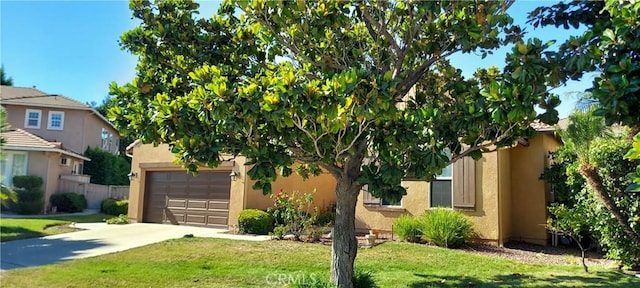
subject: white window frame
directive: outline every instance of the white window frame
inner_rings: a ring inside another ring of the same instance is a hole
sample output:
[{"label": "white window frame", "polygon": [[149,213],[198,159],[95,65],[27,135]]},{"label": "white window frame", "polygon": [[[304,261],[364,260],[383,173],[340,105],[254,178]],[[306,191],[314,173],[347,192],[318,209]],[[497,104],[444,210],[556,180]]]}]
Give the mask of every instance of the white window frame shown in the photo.
[{"label": "white window frame", "polygon": [[[64,128],[64,124],[65,112],[61,111],[49,111],[48,114],[48,120],[47,129],[50,130],[63,130]],[[53,116],[55,115],[58,114],[61,116],[60,123],[60,127],[56,127],[52,126],[53,122]]]},{"label": "white window frame", "polygon": [[[34,109],[26,109],[25,114],[25,121],[24,126],[25,128],[40,129],[42,121],[42,110]],[[30,116],[29,118],[30,113],[36,113],[38,114],[37,125],[29,125]]]},{"label": "white window frame", "polygon": [[101,149],[108,151],[110,151],[109,134],[107,129],[103,127],[102,129],[101,127]]},{"label": "white window frame", "polygon": [[[13,186],[13,176],[20,176],[27,175],[29,162],[29,156],[28,152],[14,151],[6,151],[6,150],[2,152],[2,161],[4,165],[2,173],[2,182],[9,186]],[[25,162],[24,165],[23,170],[18,172],[18,174],[13,174],[14,166],[14,155],[24,155]]]}]

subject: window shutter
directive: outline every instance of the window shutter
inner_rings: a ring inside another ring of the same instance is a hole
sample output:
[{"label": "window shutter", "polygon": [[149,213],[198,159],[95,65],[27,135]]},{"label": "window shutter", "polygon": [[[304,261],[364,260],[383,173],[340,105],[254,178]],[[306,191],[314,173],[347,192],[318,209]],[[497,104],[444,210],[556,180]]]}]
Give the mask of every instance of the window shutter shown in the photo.
[{"label": "window shutter", "polygon": [[365,186],[362,191],[363,195],[363,204],[366,205],[380,205],[381,203],[381,199],[373,196],[367,191],[367,187]]},{"label": "window shutter", "polygon": [[470,157],[465,157],[453,163],[453,204],[454,208],[475,208],[475,161]]}]

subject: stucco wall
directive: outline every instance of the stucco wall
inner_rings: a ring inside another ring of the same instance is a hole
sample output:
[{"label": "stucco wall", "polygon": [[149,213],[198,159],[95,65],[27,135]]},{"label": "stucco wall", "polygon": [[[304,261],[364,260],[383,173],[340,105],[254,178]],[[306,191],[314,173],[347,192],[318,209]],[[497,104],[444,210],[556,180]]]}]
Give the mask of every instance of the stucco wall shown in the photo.
[{"label": "stucco wall", "polygon": [[72,167],[68,166],[60,165],[61,154],[59,153],[50,152],[30,151],[28,157],[27,175],[40,176],[43,181],[42,189],[44,193],[43,198],[45,204],[43,212],[48,212],[50,207],[49,203],[49,199],[52,194],[59,192],[65,192],[63,191],[58,191],[58,184],[59,176],[62,175],[71,174]]},{"label": "stucco wall", "polygon": [[111,126],[106,123],[100,118],[91,111],[85,111],[84,128],[84,140],[82,153],[89,147],[96,148],[96,147],[101,148],[102,140],[101,136],[102,128],[108,129],[106,130],[113,135],[113,140],[111,148],[109,152],[116,154],[118,152],[118,148],[120,137],[117,131]]},{"label": "stucco wall", "polygon": [[[287,177],[278,177],[276,181],[272,183],[272,192],[276,193],[281,190],[289,193],[294,192],[300,195],[307,193],[312,193],[315,188],[316,191],[313,195],[313,206],[318,207],[322,209],[328,207],[336,201],[335,191],[336,181],[327,171],[318,176],[309,178],[305,181],[302,177],[294,173]],[[263,195],[262,191],[251,189],[255,181],[246,178],[245,193],[245,208],[266,209],[273,206],[274,200],[268,195]]]},{"label": "stucco wall", "polygon": [[508,241],[512,234],[511,226],[512,226],[511,218],[512,214],[511,209],[511,168],[510,164],[511,160],[510,153],[510,149],[500,149],[498,153],[499,191],[499,206],[500,230],[500,235],[499,244],[501,245]]},{"label": "stucco wall", "polygon": [[[92,112],[88,110],[63,109],[59,108],[35,107],[16,105],[6,105],[7,119],[12,128],[19,128],[49,141],[62,142],[64,148],[82,154],[88,146],[93,147],[101,147],[101,128],[104,128],[114,135],[114,148],[111,152],[116,153],[120,137],[116,130]],[[47,129],[49,111],[60,111],[64,112],[64,119],[63,130],[53,130]],[[41,121],[39,129],[25,128],[25,114],[27,109],[41,110]]]},{"label": "stucco wall", "polygon": [[[474,209],[460,210],[473,221],[478,240],[497,242],[499,236],[498,213],[498,188],[497,165],[497,153],[487,153],[482,159],[475,162],[476,186],[476,204]],[[391,232],[394,219],[404,213],[414,215],[422,215],[429,207],[429,183],[424,181],[403,181],[402,185],[407,189],[407,195],[402,199],[402,208],[395,208],[363,205],[363,193],[359,196],[356,211],[356,228],[361,231],[373,229],[382,231]]]},{"label": "stucco wall", "polygon": [[[146,173],[153,171],[176,171],[185,169],[172,163],[176,158],[170,153],[168,145],[161,145],[154,147],[150,144],[137,144],[133,150],[132,171],[139,175],[130,182],[129,203],[129,219],[133,222],[142,222]],[[238,156],[234,161],[225,163],[215,169],[199,168],[203,171],[229,171],[233,168],[240,172],[237,180],[231,182],[231,187],[229,213],[229,226],[237,225],[237,219],[240,212],[244,209],[250,208],[265,209],[273,205],[273,200],[268,196],[263,195],[261,191],[252,189],[253,181],[246,176],[249,167],[245,166],[246,159]],[[286,178],[279,177],[276,182],[272,183],[273,191],[283,190],[288,191],[311,192],[315,187],[317,191],[314,195],[314,205],[321,207],[326,207],[335,202],[335,195],[334,191],[335,181],[327,172],[305,181],[299,176],[294,174]]]},{"label": "stucco wall", "polygon": [[549,151],[555,151],[560,144],[552,135],[545,133],[539,133],[536,137],[530,138],[528,147],[520,146],[511,149],[511,192],[512,196],[511,201],[511,235],[511,239],[521,241],[544,245],[547,243],[547,234],[544,226],[546,222],[547,214],[546,205],[548,192],[545,184],[539,177],[548,163],[547,159]]},{"label": "stucco wall", "polygon": [[[143,210],[146,173],[153,171],[186,171],[185,169],[173,163],[175,159],[174,155],[169,150],[169,146],[165,144],[160,145],[156,147],[150,144],[137,144],[134,149],[132,161],[131,171],[137,173],[137,177],[131,180],[130,184],[128,217],[131,222],[143,222]],[[240,168],[241,172],[237,180],[231,182],[229,214],[229,225],[233,225],[237,223],[237,217],[244,204],[244,187],[243,182],[246,174],[242,168],[244,164],[244,159],[236,159],[234,163],[227,162],[214,169],[206,168],[201,168],[201,171],[231,171],[233,167]]]}]

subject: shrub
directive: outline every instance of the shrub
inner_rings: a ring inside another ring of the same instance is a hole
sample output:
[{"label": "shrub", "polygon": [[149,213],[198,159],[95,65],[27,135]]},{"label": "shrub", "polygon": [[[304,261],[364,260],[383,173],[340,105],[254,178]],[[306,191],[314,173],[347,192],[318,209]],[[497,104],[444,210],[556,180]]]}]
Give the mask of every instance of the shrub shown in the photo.
[{"label": "shrub", "polygon": [[108,199],[104,199],[101,203],[101,212],[105,214],[112,215],[118,215],[122,214],[127,215],[128,213],[128,200],[125,199],[121,200],[113,198],[106,198]]},{"label": "shrub", "polygon": [[127,159],[123,156],[114,155],[107,151],[97,148],[92,148],[88,147],[84,154],[84,155],[92,160],[85,163],[83,172],[91,176],[91,183],[106,185],[129,185],[130,181],[127,175],[130,170],[130,164]]},{"label": "shrub", "polygon": [[109,224],[128,224],[128,219],[127,215],[123,214],[120,214],[120,215],[106,220],[106,223]]},{"label": "shrub", "polygon": [[368,271],[364,271],[356,270],[354,271],[353,282],[353,287],[356,288],[377,288],[378,286],[375,281],[373,277],[372,272]]},{"label": "shrub", "polygon": [[71,213],[80,212],[87,208],[87,201],[84,195],[73,193],[59,193],[57,194],[53,194],[50,198],[50,202],[51,206],[55,206],[58,212],[67,212]]},{"label": "shrub", "polygon": [[238,219],[239,233],[253,234],[266,235],[273,230],[273,220],[272,216],[268,213],[264,211],[256,209],[246,209],[241,212]]},{"label": "shrub", "polygon": [[270,235],[272,239],[280,240],[284,239],[284,235],[285,237],[288,232],[288,227],[284,226],[276,226],[273,230],[273,232],[270,232],[269,235]]},{"label": "shrub", "polygon": [[473,234],[473,230],[471,221],[458,211],[441,208],[437,208],[428,211],[422,216],[420,230],[424,238],[428,241],[438,246],[450,248],[460,247],[462,245],[468,243]]},{"label": "shrub", "polygon": [[43,212],[44,205],[43,192],[41,188],[43,181],[41,177],[35,176],[14,176],[13,181],[15,187],[20,188],[15,191],[17,195],[17,201],[11,209],[20,214],[38,214]]},{"label": "shrub", "polygon": [[267,209],[267,211],[275,220],[276,225],[282,225],[287,226],[290,233],[292,233],[297,241],[301,240],[300,236],[307,228],[315,222],[318,213],[317,208],[318,207],[312,208],[313,202],[313,193],[305,193],[301,194],[294,192],[290,193],[284,192],[281,188],[280,192],[275,195],[274,206]]},{"label": "shrub", "polygon": [[335,222],[336,211],[336,207],[335,203],[331,204],[328,208],[324,209],[321,210],[318,214],[315,224],[319,226],[333,226]]},{"label": "shrub", "polygon": [[419,240],[421,235],[420,226],[421,225],[420,220],[413,216],[404,214],[399,217],[394,221],[393,228],[394,233],[399,237],[401,241],[416,242]]}]

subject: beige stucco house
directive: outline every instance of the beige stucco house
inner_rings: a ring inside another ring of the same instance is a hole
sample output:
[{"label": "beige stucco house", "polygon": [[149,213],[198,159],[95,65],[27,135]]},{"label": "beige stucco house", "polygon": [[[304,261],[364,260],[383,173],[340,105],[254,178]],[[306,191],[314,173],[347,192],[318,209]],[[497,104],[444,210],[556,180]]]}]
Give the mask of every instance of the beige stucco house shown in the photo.
[{"label": "beige stucco house", "polygon": [[[5,139],[6,143],[2,148],[4,157],[1,158],[3,183],[10,185],[13,177],[19,175],[33,175],[43,177],[44,203],[48,203],[50,195],[57,192],[59,179],[67,179],[85,183],[89,181],[88,175],[82,175],[84,162],[91,160],[82,155],[88,146],[101,148],[114,154],[118,154],[119,135],[114,127],[101,115],[90,106],[61,95],[50,95],[34,88],[27,88],[2,85],[0,89],[0,105],[6,112],[6,119],[11,129],[2,133],[1,137]],[[49,211],[47,206],[43,212]]]},{"label": "beige stucco house", "polygon": [[[383,199],[373,198],[364,190],[359,197],[356,213],[356,226],[360,231],[375,230],[392,233],[394,219],[403,214],[420,215],[432,207],[442,206],[460,210],[472,219],[478,240],[499,244],[513,239],[540,244],[547,244],[547,233],[544,227],[547,215],[546,206],[552,196],[547,186],[538,178],[549,163],[549,152],[555,151],[560,144],[551,127],[541,125],[536,136],[513,147],[486,154],[481,160],[464,159],[456,162],[433,182],[407,180],[402,183],[407,189],[407,194],[400,203],[388,203]],[[248,168],[242,156],[225,162],[215,169],[202,168],[197,177],[187,175],[184,169],[174,163],[174,156],[170,153],[168,145],[156,146],[135,142],[126,149],[132,158],[132,171],[134,175],[130,187],[129,219],[134,222],[152,222],[230,228],[237,224],[238,214],[244,209],[250,208],[265,209],[273,204],[273,200],[259,191],[252,189],[253,182],[246,177]],[[334,188],[336,183],[331,174],[326,173],[305,181],[295,174],[287,178],[280,177],[272,185],[274,191],[280,190],[306,192],[316,189],[315,200],[317,206],[325,207],[335,202]]]}]

